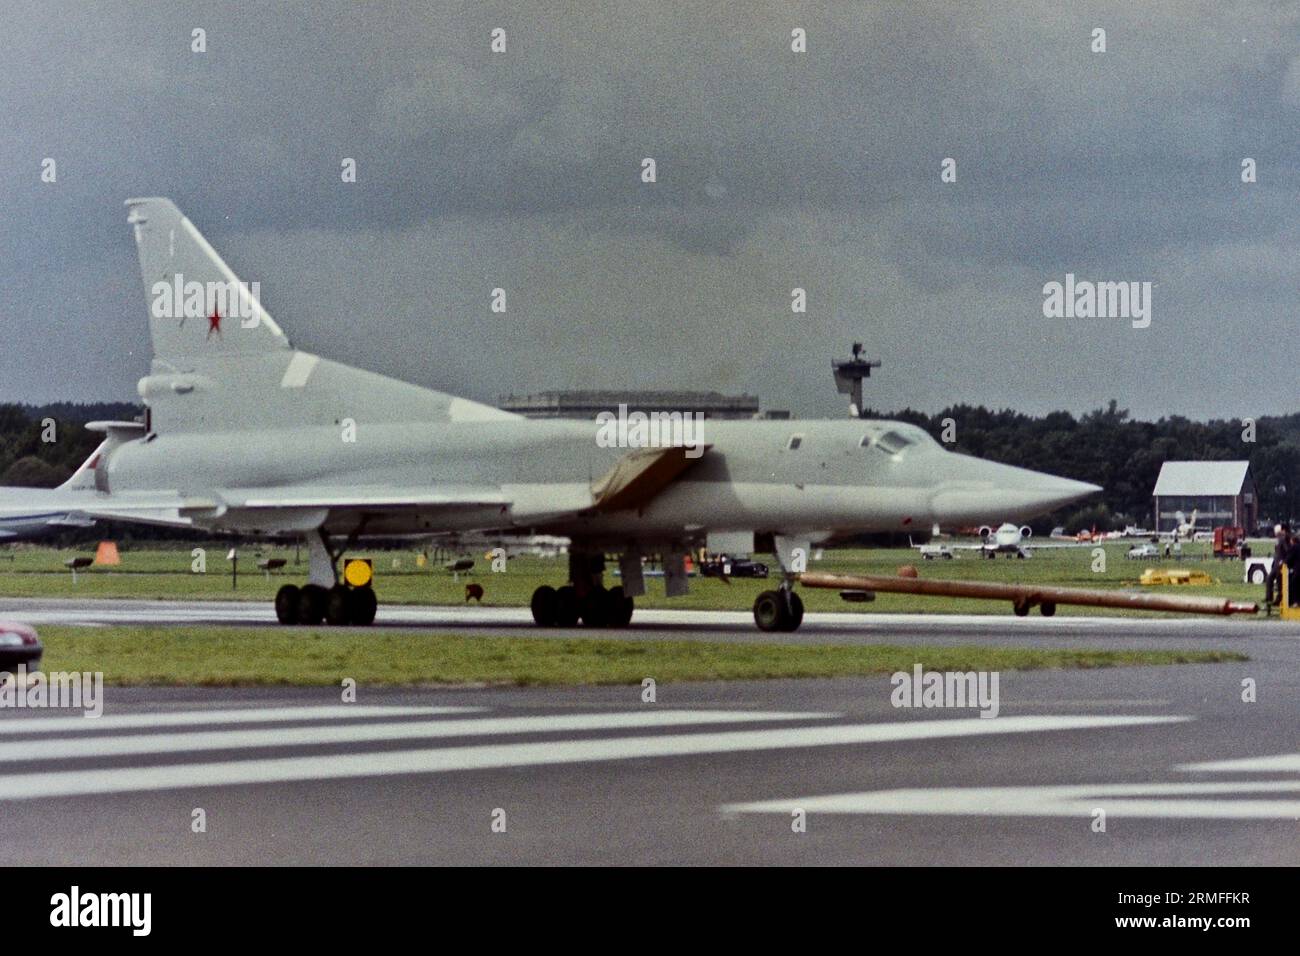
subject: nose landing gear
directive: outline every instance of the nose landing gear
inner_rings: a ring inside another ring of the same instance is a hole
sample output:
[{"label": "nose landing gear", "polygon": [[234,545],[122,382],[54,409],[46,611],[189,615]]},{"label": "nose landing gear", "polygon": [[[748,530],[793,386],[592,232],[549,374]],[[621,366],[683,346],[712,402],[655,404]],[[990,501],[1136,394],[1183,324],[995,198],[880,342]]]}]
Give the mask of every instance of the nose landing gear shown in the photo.
[{"label": "nose landing gear", "polygon": [[759,594],[753,606],[754,619],[759,629],[766,632],[792,632],[798,629],[802,621],[804,613],[804,606],[800,596],[787,586],[783,585],[780,589],[773,591],[765,591]]}]

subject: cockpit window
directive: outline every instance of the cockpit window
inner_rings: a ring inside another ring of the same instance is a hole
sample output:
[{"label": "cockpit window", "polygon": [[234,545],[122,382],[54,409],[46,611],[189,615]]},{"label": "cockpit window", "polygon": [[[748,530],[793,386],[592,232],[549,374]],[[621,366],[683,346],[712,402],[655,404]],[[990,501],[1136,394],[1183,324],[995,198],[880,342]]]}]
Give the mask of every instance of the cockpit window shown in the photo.
[{"label": "cockpit window", "polygon": [[789,450],[795,450],[799,449],[802,443],[803,435],[791,435],[787,446]]},{"label": "cockpit window", "polygon": [[914,443],[913,439],[903,435],[897,431],[891,430],[882,435],[876,440],[875,444],[888,454],[898,454],[905,448]]}]

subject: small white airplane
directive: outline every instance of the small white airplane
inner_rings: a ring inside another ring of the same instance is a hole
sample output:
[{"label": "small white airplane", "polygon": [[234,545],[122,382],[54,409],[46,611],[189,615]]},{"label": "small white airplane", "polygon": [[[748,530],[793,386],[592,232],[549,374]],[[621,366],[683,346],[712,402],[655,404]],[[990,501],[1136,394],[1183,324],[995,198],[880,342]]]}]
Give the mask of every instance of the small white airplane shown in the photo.
[{"label": "small white airplane", "polygon": [[1190,539],[1195,535],[1198,510],[1194,508],[1189,519],[1182,511],[1175,512],[1175,527],[1170,531],[1160,532],[1158,536],[1161,540],[1177,541]]},{"label": "small white airplane", "polygon": [[[1048,548],[1059,548],[1082,547],[1087,542],[1077,542],[1067,543],[1061,542],[1028,544],[1028,539],[1032,537],[1032,529],[1028,526],[1018,526],[1008,521],[995,528],[988,526],[981,526],[978,531],[980,542],[953,544],[945,546],[950,551],[966,550],[979,552],[991,559],[1000,554],[1004,554],[1021,559],[1032,557],[1033,550]],[[925,557],[928,549],[932,550],[937,546],[932,545],[914,545]]]}]

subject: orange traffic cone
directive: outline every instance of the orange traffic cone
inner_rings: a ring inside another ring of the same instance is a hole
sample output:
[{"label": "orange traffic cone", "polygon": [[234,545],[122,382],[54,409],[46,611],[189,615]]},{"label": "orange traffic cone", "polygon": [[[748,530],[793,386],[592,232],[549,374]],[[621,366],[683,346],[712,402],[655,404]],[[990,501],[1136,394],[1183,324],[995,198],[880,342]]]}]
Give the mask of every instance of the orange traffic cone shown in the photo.
[{"label": "orange traffic cone", "polygon": [[94,565],[109,566],[117,566],[121,564],[119,552],[115,542],[111,541],[101,541],[98,546],[94,561]]}]

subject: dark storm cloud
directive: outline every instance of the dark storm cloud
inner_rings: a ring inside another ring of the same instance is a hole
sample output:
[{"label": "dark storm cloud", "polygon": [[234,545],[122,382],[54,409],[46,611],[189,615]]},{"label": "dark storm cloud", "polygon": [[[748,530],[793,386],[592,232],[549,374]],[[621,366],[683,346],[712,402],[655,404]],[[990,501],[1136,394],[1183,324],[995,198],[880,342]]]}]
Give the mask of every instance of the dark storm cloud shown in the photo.
[{"label": "dark storm cloud", "polygon": [[[0,137],[3,399],[124,398],[148,365],[143,301],[121,199],[157,193],[173,197],[246,279],[261,281],[264,301],[300,346],[483,400],[507,392],[583,385],[744,389],[803,413],[840,414],[826,365],[856,337],[885,359],[872,404],[932,408],[955,401],[1083,410],[1113,396],[1139,413],[1244,414],[1291,410],[1278,382],[1295,321],[1300,183],[1300,17],[1294,4],[1159,3],[1047,5],[691,3],[87,4],[55,15],[4,1],[0,83],[7,133]],[[1044,320],[1040,287],[1066,274],[1157,283],[1153,327],[1134,331],[1122,320]],[[488,294],[499,285],[511,296],[506,317],[488,312]],[[644,186],[637,175],[642,157],[656,158],[660,182]],[[792,287],[808,288],[809,315],[789,313]],[[790,29],[808,29],[809,53],[789,52]],[[1241,157],[1259,161],[1259,183],[1240,183]],[[939,184],[940,159],[957,159],[958,183]],[[488,51],[490,29],[508,30],[508,53]],[[39,182],[39,162],[57,158],[58,184]],[[1088,51],[1092,27],[1107,29],[1108,53]],[[339,181],[344,156],[358,160],[358,183]],[[207,30],[207,53],[189,51],[193,28]]]}]

